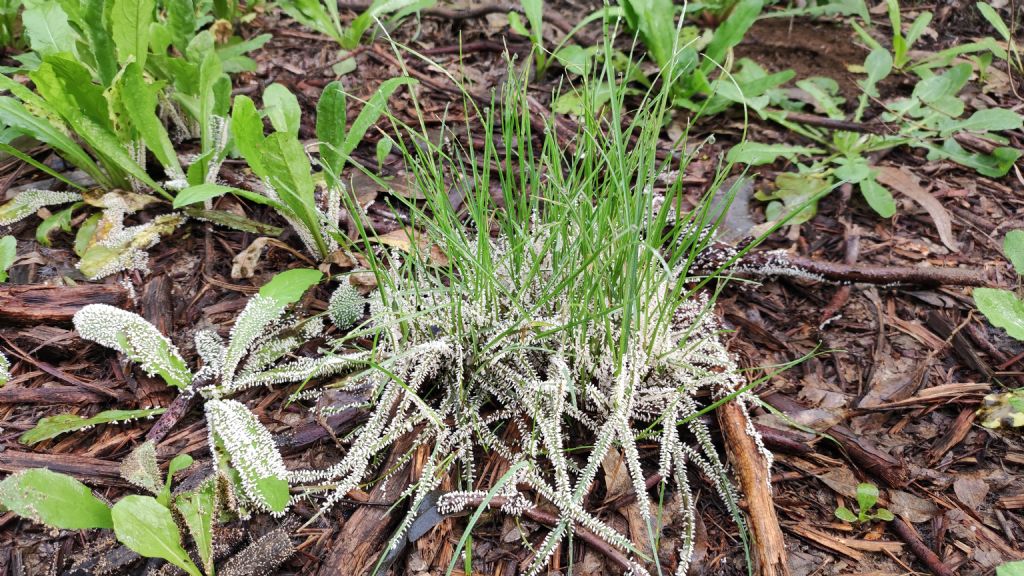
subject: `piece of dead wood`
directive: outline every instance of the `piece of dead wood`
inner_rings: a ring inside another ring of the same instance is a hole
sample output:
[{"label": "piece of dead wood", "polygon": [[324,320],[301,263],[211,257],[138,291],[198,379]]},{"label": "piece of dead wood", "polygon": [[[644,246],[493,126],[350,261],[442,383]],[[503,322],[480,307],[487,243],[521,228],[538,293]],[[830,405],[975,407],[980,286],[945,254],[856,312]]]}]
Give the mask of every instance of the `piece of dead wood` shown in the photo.
[{"label": "piece of dead wood", "polygon": [[74,386],[51,385],[29,388],[18,386],[7,386],[0,388],[0,404],[91,404],[100,403],[109,399],[105,396]]},{"label": "piece of dead wood", "polygon": [[120,464],[116,462],[67,454],[53,454],[26,452],[7,449],[0,453],[0,471],[12,473],[28,469],[45,467],[53,471],[71,475],[88,484],[97,484],[109,486],[127,487],[131,485],[123,480],[120,473]]},{"label": "piece of dead wood", "polygon": [[928,454],[928,462],[929,466],[934,466],[941,461],[946,454],[966,437],[977,417],[977,410],[972,407],[968,408],[963,408],[952,425],[941,438],[938,439]]},{"label": "piece of dead wood", "polygon": [[863,560],[864,555],[860,552],[845,544],[838,539],[830,535],[799,524],[786,525],[787,530],[820,547],[832,552],[836,552],[854,560],[859,561]]},{"label": "piece of dead wood", "polygon": [[923,541],[918,533],[910,524],[898,516],[889,524],[900,538],[906,542],[910,549],[927,568],[936,576],[954,576],[954,571],[941,560]]},{"label": "piece of dead wood", "polygon": [[0,286],[0,321],[23,324],[34,324],[48,322],[68,323],[76,312],[86,305],[100,303],[123,307],[129,298],[125,288],[116,284],[83,284],[76,286],[22,285]]},{"label": "piece of dead wood", "polygon": [[967,366],[982,374],[989,380],[997,379],[994,371],[979,355],[972,344],[944,314],[936,310],[931,310],[928,315],[926,323],[928,327],[943,339],[951,343],[954,354]]},{"label": "piece of dead wood", "polygon": [[[856,465],[883,481],[889,488],[900,488],[906,485],[909,480],[909,472],[904,464],[881,450],[865,439],[860,437],[844,426],[834,425],[823,432],[835,439],[839,444],[845,456]],[[779,393],[772,393],[762,400],[784,412],[793,414],[803,411],[804,407],[790,397]]]},{"label": "piece of dead wood", "polygon": [[[402,514],[402,510],[392,511],[389,506],[360,506],[346,522],[335,539],[329,555],[321,565],[318,574],[322,576],[333,576],[339,574],[361,576],[372,571],[379,556],[383,553],[394,524]],[[388,475],[388,479],[377,483],[367,497],[369,502],[390,502],[405,489],[409,481],[410,462],[406,461],[397,471]],[[415,437],[413,432],[399,439],[393,446],[383,470],[391,470],[410,448]]]},{"label": "piece of dead wood", "polygon": [[747,430],[748,420],[741,407],[731,400],[721,406],[716,411],[725,442],[727,454],[736,472],[741,492],[747,500],[747,510],[754,547],[757,573],[761,576],[789,576],[785,548],[785,544],[771,494],[768,467],[757,446]]}]

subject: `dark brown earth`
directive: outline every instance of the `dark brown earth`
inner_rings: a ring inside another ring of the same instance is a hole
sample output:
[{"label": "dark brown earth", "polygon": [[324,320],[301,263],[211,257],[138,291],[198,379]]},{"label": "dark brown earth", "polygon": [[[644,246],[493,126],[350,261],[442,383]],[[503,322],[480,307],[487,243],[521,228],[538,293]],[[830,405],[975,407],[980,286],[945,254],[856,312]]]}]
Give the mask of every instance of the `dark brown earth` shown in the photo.
[{"label": "dark brown earth", "polygon": [[[809,280],[767,279],[759,287],[729,287],[718,303],[732,349],[746,367],[765,367],[812,355],[796,367],[770,378],[757,392],[810,430],[828,431],[829,437],[799,432],[763,410],[758,422],[787,432],[769,435],[777,455],[773,473],[774,497],[793,575],[829,574],[894,575],[934,572],[912,550],[913,535],[885,521],[854,527],[833,517],[837,505],[852,506],[852,488],[861,480],[880,486],[884,504],[909,520],[909,529],[951,574],[988,575],[998,563],[1024,557],[1024,442],[1018,432],[980,428],[974,413],[986,392],[1024,384],[1021,345],[990,325],[975,310],[968,289],[956,286],[842,286]],[[998,182],[902,149],[886,156],[881,164],[916,182],[943,205],[957,248],[952,250],[938,237],[935,218],[897,190],[899,212],[890,220],[880,219],[857,194],[834,193],[822,201],[812,222],[775,234],[766,247],[787,248],[816,260],[861,265],[961,267],[979,270],[991,286],[1012,287],[1016,277],[999,249],[1006,230],[1024,227],[1024,184],[1019,167]],[[107,498],[116,499],[126,489],[116,465],[144,436],[150,424],[99,427],[27,448],[16,439],[42,417],[69,411],[90,415],[102,409],[168,405],[173,396],[164,385],[120,364],[115,354],[77,338],[65,320],[13,324],[0,317],[0,346],[14,362],[14,379],[0,391],[0,473],[43,465],[78,476]],[[252,242],[253,235],[192,223],[151,250],[153,274],[127,276],[138,294],[137,309],[170,336],[188,358],[193,357],[192,332],[205,326],[226,329],[257,286],[303,257],[298,239],[288,229],[260,262],[253,278],[231,278],[231,259]],[[866,53],[843,23],[771,18],[756,25],[737,53],[775,71],[792,68],[799,78],[826,74],[838,80],[847,99],[857,96],[856,77],[847,67],[861,63]],[[380,530],[400,515],[388,513],[384,494],[370,487],[291,535],[299,550],[278,574],[351,574],[380,555]],[[305,110],[304,137],[311,137],[315,103],[338,57],[329,40],[271,12],[241,28],[245,36],[271,30],[276,37],[257,55],[259,71],[235,78],[235,92],[256,96],[275,81],[294,90]],[[501,11],[486,17],[457,21],[428,17],[401,25],[391,33],[461,75],[478,96],[500,86],[506,69],[500,48],[504,43],[525,54],[523,40],[508,34]],[[0,574],[62,573],[70,560],[94,554],[94,534],[48,531],[8,513],[0,515]],[[285,391],[251,390],[240,396],[283,441],[290,465],[324,465],[341,453],[304,411],[284,405]],[[537,520],[520,523],[494,512],[474,529],[473,566],[476,574],[514,574],[528,554],[514,530],[533,542],[543,533]],[[715,498],[699,499],[702,524],[692,574],[743,574],[747,568],[735,525]],[[52,249],[34,244],[34,221],[14,226],[22,259],[12,270],[11,285],[54,283],[61,277],[77,278],[68,234],[58,235]],[[392,570],[397,574],[443,574],[464,524],[449,518],[406,550]],[[716,132],[716,144],[686,175],[695,199],[705,193],[716,156],[739,138],[743,118],[733,112],[698,124],[694,140]],[[357,71],[342,78],[348,91],[367,97],[380,82],[400,73],[389,50],[380,42],[356,51]],[[445,77],[418,62],[409,61],[424,81],[418,89],[430,127],[460,119]],[[193,412],[158,446],[161,459],[188,452],[199,461],[208,458],[204,422]],[[592,575],[620,573],[600,552],[574,542],[574,574]],[[589,501],[612,526],[625,526],[628,505],[601,486]],[[982,36],[982,23],[961,15],[964,6],[938,7],[952,37]],[[0,199],[8,189],[43,177],[18,162],[0,163]],[[277,519],[258,518],[229,528],[225,541],[254,539],[281,525]],[[780,127],[753,120],[750,137],[759,141],[805,143]],[[218,208],[240,210],[256,220],[286,226],[274,213],[223,198]],[[593,8],[562,2],[551,9],[552,19],[572,23]],[[752,183],[762,189],[789,167],[781,163],[758,170]],[[314,516],[315,506],[301,504],[285,525],[291,530]],[[547,104],[556,77],[536,81],[532,93]],[[983,96],[1000,105],[1022,108],[1011,92],[1004,90]],[[410,121],[413,111],[405,100],[393,99],[392,111]],[[763,222],[763,204],[748,197],[747,216]],[[374,225],[385,231],[398,225],[385,213],[374,213]],[[303,304],[322,311],[327,294],[323,289]],[[567,553],[553,559],[550,573],[566,573]],[[362,157],[373,165],[373,132]],[[228,164],[227,175],[245,179],[238,166]],[[387,195],[364,184],[355,193]],[[1024,133],[1010,134],[1013,146],[1022,147]],[[340,435],[357,421],[334,423]],[[547,29],[555,40],[565,32],[554,24]],[[668,550],[662,554],[670,568],[676,561]],[[118,277],[104,284],[116,293]],[[888,91],[910,90],[899,82]]]}]

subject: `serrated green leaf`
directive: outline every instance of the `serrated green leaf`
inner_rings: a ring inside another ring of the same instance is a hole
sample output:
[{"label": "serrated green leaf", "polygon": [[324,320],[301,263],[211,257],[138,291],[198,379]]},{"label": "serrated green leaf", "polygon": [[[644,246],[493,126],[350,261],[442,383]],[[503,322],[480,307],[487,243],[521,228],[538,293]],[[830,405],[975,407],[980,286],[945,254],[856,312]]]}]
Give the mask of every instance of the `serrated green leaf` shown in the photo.
[{"label": "serrated green leaf", "polygon": [[66,433],[103,424],[123,422],[147,418],[161,414],[165,411],[163,407],[152,409],[128,410],[109,410],[101,412],[91,417],[84,417],[74,414],[60,414],[43,418],[31,429],[20,435],[19,440],[22,444],[30,445],[50,439]]},{"label": "serrated green leaf", "polygon": [[261,160],[263,143],[265,139],[264,134],[263,122],[255,105],[251,99],[244,95],[239,95],[234,100],[232,114],[231,130],[234,137],[235,146],[248,163],[254,173],[262,178],[266,178],[268,173]]},{"label": "serrated green leaf", "polygon": [[912,96],[927,104],[936,102],[943,98],[955,97],[969,80],[972,73],[972,66],[968,63],[963,63],[950,68],[945,72],[920,81],[915,85]]},{"label": "serrated green leaf", "polygon": [[55,528],[66,529],[112,528],[111,511],[104,503],[94,496],[89,488],[74,478],[42,468],[27,470],[15,473],[0,482],[0,504],[19,515]]},{"label": "serrated green leaf", "polygon": [[119,63],[124,65],[133,60],[139,64],[140,68],[145,67],[149,46],[149,32],[153,17],[155,6],[155,0],[113,0],[111,12],[112,37],[116,50]]},{"label": "serrated green leaf", "polygon": [[117,502],[111,510],[114,531],[119,542],[142,556],[152,558],[161,558],[182,569],[192,576],[202,576],[200,570],[195,566],[182,546],[177,526],[169,509],[163,506],[153,497],[137,495],[128,495]]},{"label": "serrated green leaf", "polygon": [[998,108],[993,108],[976,111],[966,119],[949,121],[941,124],[940,128],[943,134],[950,134],[962,131],[970,131],[977,132],[1011,130],[1019,130],[1024,124],[1024,116],[1011,110]]},{"label": "serrated green leaf", "polygon": [[1021,302],[1013,292],[1007,290],[987,288],[974,288],[973,293],[974,302],[992,325],[1006,330],[1009,335],[1018,340],[1024,340],[1024,302]]}]

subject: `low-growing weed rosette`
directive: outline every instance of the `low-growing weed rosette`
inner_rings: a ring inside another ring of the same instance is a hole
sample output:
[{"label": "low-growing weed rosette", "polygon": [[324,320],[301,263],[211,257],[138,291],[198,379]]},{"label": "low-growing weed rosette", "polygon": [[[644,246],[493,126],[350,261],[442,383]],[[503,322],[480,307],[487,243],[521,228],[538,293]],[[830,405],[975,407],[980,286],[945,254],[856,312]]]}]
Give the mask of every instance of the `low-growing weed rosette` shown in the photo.
[{"label": "low-growing weed rosette", "polygon": [[[379,456],[402,437],[414,436],[407,460],[419,447],[430,446],[421,473],[405,491],[409,511],[391,542],[396,547],[425,501],[448,478],[459,487],[437,502],[442,512],[455,512],[493,488],[479,474],[486,462],[511,472],[501,488],[505,512],[520,513],[539,497],[558,510],[558,523],[538,545],[527,574],[541,573],[560,542],[578,525],[630,555],[638,574],[659,561],[584,506],[608,453],[620,450],[635,492],[646,502],[646,478],[657,472],[679,492],[684,523],[678,573],[685,574],[692,549],[696,521],[690,473],[698,470],[713,484],[734,517],[741,523],[729,475],[701,416],[709,402],[733,396],[745,406],[745,381],[719,337],[707,278],[689,278],[688,267],[708,244],[708,211],[701,205],[686,214],[680,178],[665,178],[665,167],[657,158],[656,144],[665,109],[666,95],[652,95],[624,124],[621,88],[603,117],[591,109],[569,152],[551,127],[534,150],[524,86],[511,77],[500,107],[485,111],[485,150],[446,152],[419,144],[403,149],[427,206],[408,204],[415,224],[423,230],[405,252],[381,252],[370,259],[380,288],[370,296],[369,319],[362,331],[375,342],[373,367],[334,386],[370,395],[371,411],[367,422],[352,436],[347,454],[329,469],[293,471],[290,478],[306,485],[310,495],[328,488],[326,506],[336,502],[371,477]],[[639,506],[653,545],[661,529],[647,506]],[[450,174],[465,193],[460,204],[450,201]],[[657,444],[656,457],[641,456],[639,443]],[[494,141],[509,143],[514,149],[497,148]],[[373,234],[365,233],[369,253]]]}]

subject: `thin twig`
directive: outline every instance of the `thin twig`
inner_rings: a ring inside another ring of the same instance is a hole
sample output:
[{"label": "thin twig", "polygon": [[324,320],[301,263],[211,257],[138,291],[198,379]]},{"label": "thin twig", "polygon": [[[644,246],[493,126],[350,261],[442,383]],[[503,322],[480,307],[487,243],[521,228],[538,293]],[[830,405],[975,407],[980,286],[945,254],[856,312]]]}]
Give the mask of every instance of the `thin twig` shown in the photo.
[{"label": "thin twig", "polygon": [[955,576],[955,572],[948,566],[926,545],[913,527],[898,516],[890,524],[898,536],[909,546],[911,550],[926,567],[936,576]]}]

